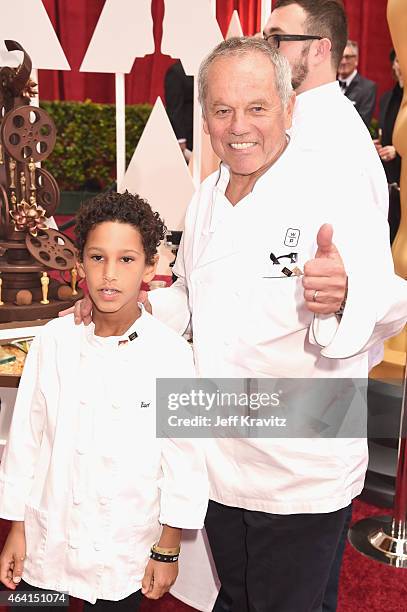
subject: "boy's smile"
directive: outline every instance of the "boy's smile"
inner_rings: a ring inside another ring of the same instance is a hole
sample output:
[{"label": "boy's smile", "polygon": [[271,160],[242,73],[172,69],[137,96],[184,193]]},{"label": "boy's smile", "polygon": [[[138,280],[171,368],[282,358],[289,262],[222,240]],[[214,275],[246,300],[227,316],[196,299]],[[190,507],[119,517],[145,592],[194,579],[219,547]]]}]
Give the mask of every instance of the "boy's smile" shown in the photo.
[{"label": "boy's smile", "polygon": [[104,221],[89,231],[84,249],[83,260],[79,267],[80,274],[85,277],[93,304],[93,318],[98,335],[119,335],[127,330],[138,317],[140,313],[137,303],[138,296],[142,282],[148,282],[154,277],[156,264],[146,264],[144,249],[140,233],[136,227],[128,223],[111,221]]}]

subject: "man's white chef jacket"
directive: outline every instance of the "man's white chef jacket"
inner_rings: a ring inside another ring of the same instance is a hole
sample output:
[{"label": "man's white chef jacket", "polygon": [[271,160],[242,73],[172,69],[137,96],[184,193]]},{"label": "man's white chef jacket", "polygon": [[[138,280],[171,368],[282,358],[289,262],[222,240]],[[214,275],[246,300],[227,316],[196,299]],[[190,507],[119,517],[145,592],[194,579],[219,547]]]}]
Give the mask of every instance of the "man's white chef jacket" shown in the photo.
[{"label": "man's white chef jacket", "polygon": [[292,127],[290,131],[293,144],[304,152],[309,151],[318,152],[326,156],[332,167],[336,180],[332,187],[340,188],[343,199],[352,198],[352,190],[354,190],[352,169],[356,168],[366,176],[372,204],[382,211],[387,219],[389,200],[387,181],[383,166],[373,143],[370,133],[353,104],[341,91],[338,80],[330,83],[314,88],[297,95],[294,110]]},{"label": "man's white chef jacket", "polygon": [[[151,545],[158,539],[161,530],[159,522],[176,527],[201,528],[207,507],[208,489],[203,455],[196,442],[156,438],[155,399],[156,377],[194,377],[192,352],[187,342],[143,310],[142,315],[122,337],[101,338],[94,335],[94,326],[75,326],[71,316],[55,320],[46,325],[34,341],[27,358],[14,410],[9,439],[2,461],[0,475],[0,516],[4,519],[25,521],[27,552],[22,578],[34,586],[62,591],[94,603],[96,599],[119,600],[140,589]],[[129,340],[134,331],[138,337]]]},{"label": "man's white chef jacket", "polygon": [[[191,318],[196,366],[199,377],[367,377],[367,350],[373,343],[399,332],[407,316],[407,284],[394,274],[387,229],[382,214],[366,195],[369,189],[364,173],[353,167],[353,192],[346,200],[332,181],[333,173],[329,160],[314,152],[305,153],[289,144],[283,155],[256,183],[251,193],[233,207],[225,196],[230,174],[226,166],[206,179],[188,207],[183,237],[174,271],[179,278],[173,287],[151,292],[152,313],[183,333]],[[367,461],[366,441],[359,439],[320,440],[316,439],[255,440],[220,439],[212,441],[207,457],[212,499],[228,505],[276,513],[329,512],[345,506],[362,491]],[[348,302],[340,325],[334,315],[313,318],[305,306],[301,277],[283,278],[282,265],[273,265],[270,257],[296,252],[300,269],[315,255],[317,233],[322,223],[332,223],[334,230],[334,242],[342,256],[349,279]]]},{"label": "man's white chef jacket", "polygon": [[[336,187],[341,190],[343,201],[351,197],[354,189],[352,168],[357,168],[366,178],[366,197],[380,210],[387,220],[389,204],[389,196],[387,180],[382,163],[372,141],[371,135],[352,102],[341,91],[339,83],[335,81],[309,90],[297,95],[294,111],[292,127],[290,131],[293,144],[304,152],[314,151],[326,156],[336,174]],[[383,344],[380,343],[369,350],[369,370],[383,359]]]}]

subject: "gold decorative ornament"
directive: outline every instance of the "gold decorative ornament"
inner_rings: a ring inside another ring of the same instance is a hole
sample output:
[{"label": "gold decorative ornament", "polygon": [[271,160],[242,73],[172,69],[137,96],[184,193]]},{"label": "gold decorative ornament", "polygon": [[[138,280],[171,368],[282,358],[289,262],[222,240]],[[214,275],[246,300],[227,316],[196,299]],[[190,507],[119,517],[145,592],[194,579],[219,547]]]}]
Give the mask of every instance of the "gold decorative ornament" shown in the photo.
[{"label": "gold decorative ornament", "polygon": [[45,305],[49,304],[49,300],[47,299],[48,295],[48,288],[50,280],[47,274],[47,272],[42,272],[41,282],[42,294],[43,298],[40,303],[44,305]]},{"label": "gold decorative ornament", "polygon": [[35,164],[33,158],[30,158],[30,163],[29,161],[28,167],[30,174],[30,183],[31,181],[30,188],[33,192],[34,191],[36,190],[35,181]]},{"label": "gold decorative ornament", "polygon": [[76,295],[79,293],[76,291],[77,277],[78,274],[76,268],[73,268],[71,271],[71,281],[72,295]]},{"label": "gold decorative ornament", "polygon": [[21,198],[22,196],[21,202],[25,201],[27,199],[26,196],[26,178],[24,172],[20,172],[20,176],[21,194]]},{"label": "gold decorative ornament", "polygon": [[11,189],[15,189],[16,188],[15,181],[16,180],[15,176],[16,162],[12,157],[9,162],[10,178],[10,187]]}]

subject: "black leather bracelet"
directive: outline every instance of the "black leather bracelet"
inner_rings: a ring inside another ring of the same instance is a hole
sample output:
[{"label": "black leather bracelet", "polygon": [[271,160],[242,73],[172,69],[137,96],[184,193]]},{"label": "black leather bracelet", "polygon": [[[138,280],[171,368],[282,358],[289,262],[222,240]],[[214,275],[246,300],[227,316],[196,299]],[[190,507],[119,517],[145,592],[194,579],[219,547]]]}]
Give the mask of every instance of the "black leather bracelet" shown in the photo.
[{"label": "black leather bracelet", "polygon": [[152,550],[150,552],[150,558],[153,560],[162,562],[167,563],[172,563],[178,561],[179,557],[179,553],[178,555],[166,555],[158,553]]}]

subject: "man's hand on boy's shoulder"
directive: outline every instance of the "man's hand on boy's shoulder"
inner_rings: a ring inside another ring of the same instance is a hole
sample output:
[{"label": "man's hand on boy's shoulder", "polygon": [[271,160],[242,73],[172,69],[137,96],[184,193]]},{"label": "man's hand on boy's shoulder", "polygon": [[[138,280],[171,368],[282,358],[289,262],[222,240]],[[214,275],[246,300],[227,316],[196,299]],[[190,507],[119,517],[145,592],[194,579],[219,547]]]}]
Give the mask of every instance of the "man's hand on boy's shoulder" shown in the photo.
[{"label": "man's hand on boy's shoulder", "polygon": [[148,292],[146,291],[140,291],[138,298],[138,302],[143,304],[145,310],[151,314],[152,314],[152,306],[148,298]]},{"label": "man's hand on boy's shoulder", "polygon": [[178,574],[178,562],[167,563],[150,559],[146,567],[145,573],[142,582],[142,592],[144,596],[150,599],[160,599],[165,593],[169,591],[170,587],[174,584]]},{"label": "man's hand on boy's shoulder", "polygon": [[92,319],[92,303],[89,297],[85,296],[82,300],[78,300],[73,306],[67,309],[60,311],[58,314],[59,317],[63,317],[67,315],[74,314],[74,320],[76,325],[83,323],[88,326]]},{"label": "man's hand on boy's shoulder", "polygon": [[14,522],[9,533],[0,556],[0,581],[9,589],[15,590],[21,579],[26,549],[24,526],[24,522]]},{"label": "man's hand on boy's shoulder", "polygon": [[[75,305],[58,313],[59,318],[73,313],[75,324],[80,325],[83,321],[84,325],[88,325],[92,320],[92,303],[89,297],[85,296],[82,300],[78,300]],[[140,291],[137,301],[143,304],[147,312],[152,313],[152,307],[150,302],[148,299],[148,292],[144,291]]]}]

